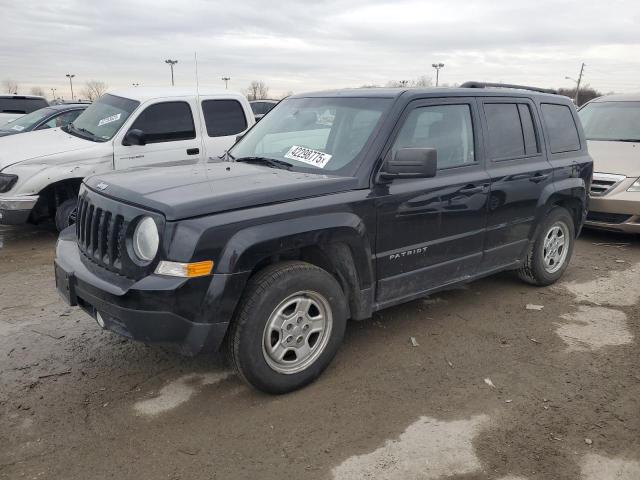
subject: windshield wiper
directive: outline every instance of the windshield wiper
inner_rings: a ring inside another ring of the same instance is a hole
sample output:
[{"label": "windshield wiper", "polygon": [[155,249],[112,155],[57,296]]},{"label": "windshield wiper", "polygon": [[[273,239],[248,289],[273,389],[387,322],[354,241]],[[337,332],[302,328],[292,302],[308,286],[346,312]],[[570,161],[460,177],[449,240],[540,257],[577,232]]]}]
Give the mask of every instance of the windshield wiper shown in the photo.
[{"label": "windshield wiper", "polygon": [[67,132],[72,134],[75,132],[77,136],[94,141],[99,142],[105,141],[97,136],[96,135],[84,128],[77,127],[72,123],[70,123],[65,127],[62,128]]},{"label": "windshield wiper", "polygon": [[293,167],[293,164],[281,160],[264,157],[254,156],[246,157],[239,158],[234,161],[241,162],[262,164],[273,168],[277,168],[289,170]]}]

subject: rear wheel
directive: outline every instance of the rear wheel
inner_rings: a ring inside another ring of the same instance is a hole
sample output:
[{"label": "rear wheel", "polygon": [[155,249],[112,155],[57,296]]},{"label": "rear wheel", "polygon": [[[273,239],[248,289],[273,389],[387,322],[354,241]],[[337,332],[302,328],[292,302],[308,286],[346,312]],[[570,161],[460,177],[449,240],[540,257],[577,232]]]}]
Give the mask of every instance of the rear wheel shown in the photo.
[{"label": "rear wheel", "polygon": [[285,262],[267,268],[251,279],[230,330],[229,339],[229,352],[235,367],[243,379],[256,388],[269,393],[286,393],[302,387],[316,379],[329,364],[335,355],[343,337],[347,318],[346,302],[339,284],[331,274],[315,266],[302,262]]},{"label": "rear wheel", "polygon": [[61,231],[68,227],[76,223],[77,203],[77,198],[72,198],[74,199],[69,199],[61,203],[56,210],[55,217],[55,225],[57,230]]},{"label": "rear wheel", "polygon": [[527,283],[542,286],[554,283],[560,278],[566,269],[572,255],[575,237],[575,230],[572,216],[564,207],[555,207],[547,214],[543,224],[539,228],[536,238],[529,248],[524,264],[518,272],[520,278]]}]

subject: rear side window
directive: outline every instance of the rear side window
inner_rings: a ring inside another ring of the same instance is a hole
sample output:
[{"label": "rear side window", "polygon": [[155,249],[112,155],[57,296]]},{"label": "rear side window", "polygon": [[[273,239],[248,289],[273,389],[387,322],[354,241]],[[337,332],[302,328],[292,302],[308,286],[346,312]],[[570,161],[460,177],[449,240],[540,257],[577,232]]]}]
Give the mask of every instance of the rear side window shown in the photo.
[{"label": "rear side window", "polygon": [[532,115],[529,105],[512,103],[486,103],[484,107],[489,133],[489,155],[492,160],[503,160],[519,158],[528,155],[533,155],[539,153],[539,148]]},{"label": "rear side window", "polygon": [[247,124],[244,111],[241,104],[235,100],[206,100],[202,102],[203,112],[208,135],[210,137],[216,137],[236,135],[247,129]]},{"label": "rear side window", "polygon": [[542,114],[548,130],[550,147],[552,154],[580,150],[580,141],[576,125],[570,108],[565,105],[543,103],[541,106]]},{"label": "rear side window", "polygon": [[140,129],[145,133],[146,143],[155,143],[185,140],[192,139],[196,137],[193,118],[190,106],[185,102],[167,102],[154,104],[146,108],[135,121],[130,129]]},{"label": "rear side window", "polygon": [[443,105],[419,107],[413,110],[408,116],[399,132],[392,149],[394,153],[401,148],[436,148],[438,169],[462,166],[475,163],[473,131],[470,105],[463,105]]}]

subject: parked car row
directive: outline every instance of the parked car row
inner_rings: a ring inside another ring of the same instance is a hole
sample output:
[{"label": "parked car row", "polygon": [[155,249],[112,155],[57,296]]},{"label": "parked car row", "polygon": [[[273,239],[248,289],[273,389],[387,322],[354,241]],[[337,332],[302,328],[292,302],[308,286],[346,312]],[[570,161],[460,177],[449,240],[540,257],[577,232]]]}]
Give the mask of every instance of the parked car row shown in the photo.
[{"label": "parked car row", "polygon": [[[455,89],[359,89],[296,95],[262,107],[233,92],[135,88],[107,93],[66,126],[0,138],[0,223],[19,224],[52,216],[61,232],[56,249],[55,272],[57,288],[70,305],[79,306],[103,328],[137,340],[169,344],[190,355],[224,347],[240,375],[254,387],[272,393],[288,392],[312,382],[330,363],[341,342],[347,320],[368,318],[375,311],[504,270],[513,270],[527,283],[546,286],[560,279],[571,258],[574,240],[584,225],[635,232],[640,225],[639,112],[637,97],[605,97],[589,103],[578,113],[569,98],[535,88],[474,83]],[[262,118],[261,108],[273,108]]]}]

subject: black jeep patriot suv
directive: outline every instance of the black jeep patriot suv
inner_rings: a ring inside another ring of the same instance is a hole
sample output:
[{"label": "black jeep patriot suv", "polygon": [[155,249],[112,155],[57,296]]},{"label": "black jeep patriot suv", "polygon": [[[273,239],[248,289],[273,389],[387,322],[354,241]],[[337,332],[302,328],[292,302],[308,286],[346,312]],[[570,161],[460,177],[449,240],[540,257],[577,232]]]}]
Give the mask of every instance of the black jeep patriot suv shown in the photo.
[{"label": "black jeep patriot suv", "polygon": [[286,99],[236,143],[226,156],[203,164],[119,171],[87,178],[80,192],[76,225],[64,231],[58,240],[55,264],[57,287],[68,302],[85,310],[101,327],[140,341],[175,344],[188,355],[225,346],[239,374],[254,387],[272,393],[288,392],[310,383],[329,365],[341,342],[348,319],[366,319],[378,310],[504,270],[516,270],[522,280],[535,285],[551,285],[565,272],[586,213],[593,164],[573,105],[566,97],[523,88],[492,88],[476,83],[464,85],[471,88],[415,90],[359,89],[296,95]]}]

